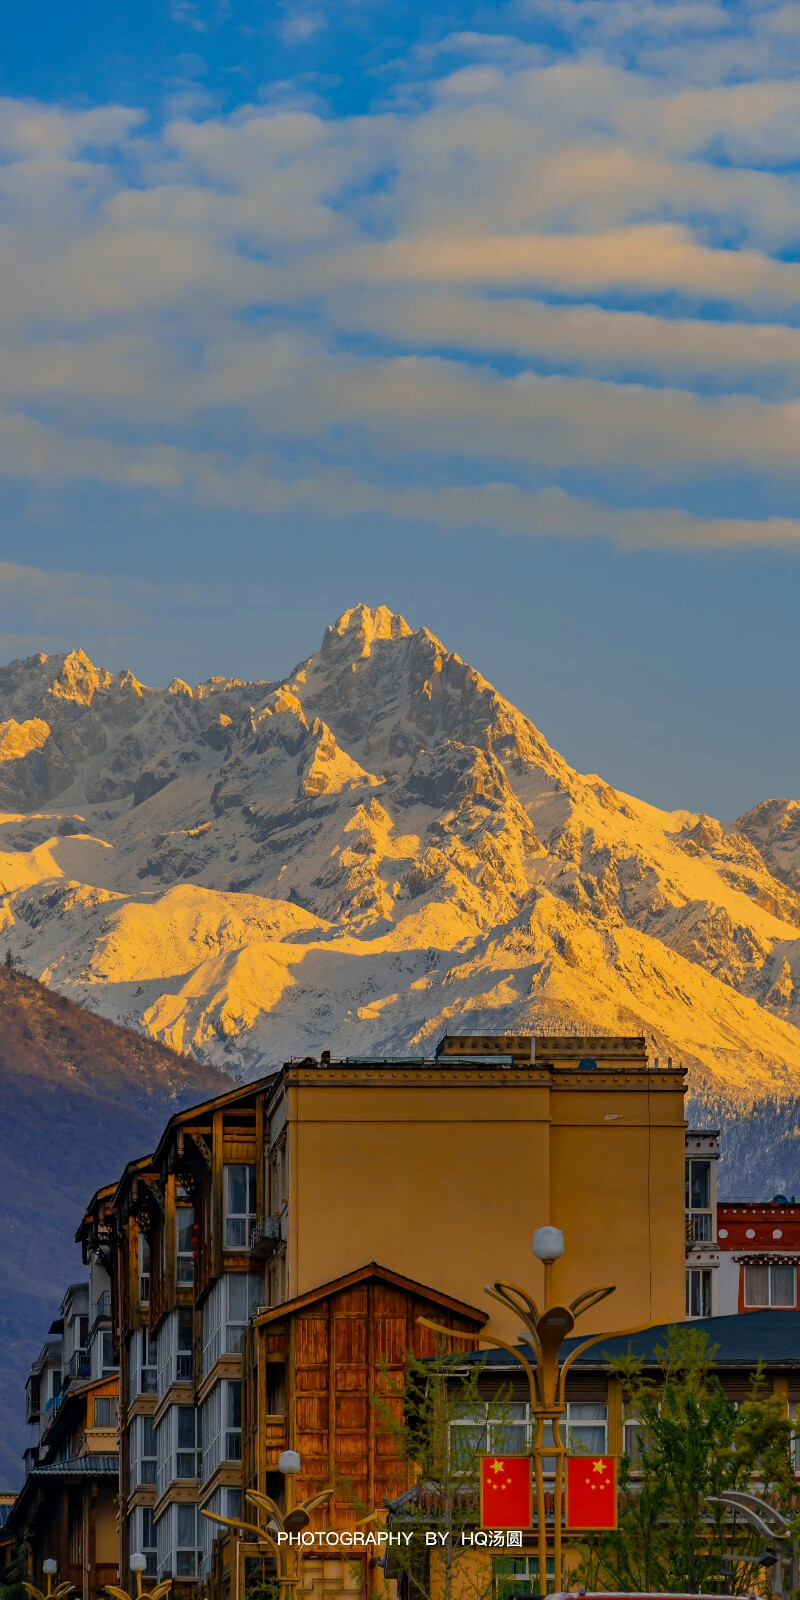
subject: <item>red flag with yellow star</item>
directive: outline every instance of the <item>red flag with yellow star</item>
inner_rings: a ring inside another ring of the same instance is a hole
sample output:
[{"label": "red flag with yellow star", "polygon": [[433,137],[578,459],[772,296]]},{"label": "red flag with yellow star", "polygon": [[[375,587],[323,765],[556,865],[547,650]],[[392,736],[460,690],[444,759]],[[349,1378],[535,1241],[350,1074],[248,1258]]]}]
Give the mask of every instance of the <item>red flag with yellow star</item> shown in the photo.
[{"label": "red flag with yellow star", "polygon": [[608,1456],[577,1455],[566,1457],[566,1527],[572,1530],[604,1530],[617,1528],[616,1459]]},{"label": "red flag with yellow star", "polygon": [[532,1461],[529,1455],[495,1455],[483,1455],[480,1459],[480,1527],[487,1529],[517,1529],[530,1528],[532,1521]]}]

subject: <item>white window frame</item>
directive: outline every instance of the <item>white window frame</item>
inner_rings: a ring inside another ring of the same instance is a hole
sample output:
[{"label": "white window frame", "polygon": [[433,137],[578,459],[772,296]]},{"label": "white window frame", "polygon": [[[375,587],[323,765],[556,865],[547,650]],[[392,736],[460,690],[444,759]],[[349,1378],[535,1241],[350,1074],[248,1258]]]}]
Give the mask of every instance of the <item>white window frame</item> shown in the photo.
[{"label": "white window frame", "polygon": [[[199,1441],[200,1418],[195,1406],[176,1404],[168,1407],[155,1429],[158,1498],[160,1499],[174,1483],[184,1484],[198,1480],[201,1468]],[[191,1417],[190,1430],[193,1443],[189,1445],[181,1441],[181,1435]]]},{"label": "white window frame", "polygon": [[149,1241],[144,1233],[139,1232],[137,1242],[137,1258],[139,1293],[139,1306],[149,1306],[151,1269],[151,1258]]},{"label": "white window frame", "polygon": [[138,1553],[144,1554],[147,1561],[146,1576],[153,1577],[157,1576],[157,1539],[152,1507],[140,1506],[132,1509],[129,1514],[128,1524],[129,1544],[129,1556]]},{"label": "white window frame", "polygon": [[[707,1320],[713,1313],[713,1286],[712,1269],[705,1267],[687,1267],[686,1272],[686,1320],[699,1321]],[[692,1301],[692,1284],[694,1278],[698,1278],[700,1286],[699,1302],[702,1308],[703,1300],[703,1285],[706,1281],[708,1289],[708,1311],[699,1310],[695,1312],[691,1309]]]},{"label": "white window frame", "polygon": [[152,1414],[139,1414],[131,1417],[128,1430],[129,1446],[129,1470],[131,1491],[141,1487],[155,1486],[157,1482],[157,1459],[155,1433]]},{"label": "white window frame", "polygon": [[[469,1428],[474,1431],[471,1453],[524,1453],[532,1448],[536,1424],[530,1403],[516,1402],[505,1403],[485,1402],[465,1409],[464,1417],[455,1417],[451,1423],[451,1440],[453,1429]],[[602,1429],[602,1449],[595,1445],[586,1454],[608,1454],[608,1401],[570,1400],[566,1405],[562,1423],[562,1433],[568,1452],[581,1453],[582,1435]],[[551,1424],[545,1425],[545,1443],[552,1444],[553,1440]],[[594,1418],[586,1415],[590,1409],[595,1412]],[[545,1470],[547,1474],[549,1462],[545,1457]]]},{"label": "white window frame", "polygon": [[[207,1483],[215,1470],[223,1463],[239,1463],[242,1458],[242,1426],[241,1422],[242,1384],[241,1379],[222,1379],[213,1386],[202,1407],[201,1435],[203,1443],[202,1481]],[[230,1407],[234,1402],[231,1390],[238,1390],[240,1423],[236,1426],[229,1421]]]},{"label": "white window frame", "polygon": [[[176,1207],[175,1233],[176,1251],[176,1287],[192,1287],[194,1283],[194,1254],[192,1240],[195,1217],[194,1208],[182,1200]],[[189,1250],[180,1250],[180,1236],[179,1221],[182,1214],[188,1213],[191,1219],[189,1226],[190,1244]]]},{"label": "white window frame", "polygon": [[[233,1251],[249,1249],[253,1230],[256,1220],[256,1169],[253,1163],[235,1162],[223,1164],[223,1192],[224,1202],[223,1235],[224,1249]],[[234,1211],[231,1207],[231,1198],[232,1176],[233,1171],[246,1174],[244,1181],[246,1209]]]},{"label": "white window frame", "polygon": [[203,1305],[203,1338],[202,1365],[203,1377],[206,1378],[223,1354],[241,1354],[246,1329],[261,1300],[262,1290],[262,1279],[260,1274],[243,1273],[239,1274],[227,1273],[214,1282]]}]

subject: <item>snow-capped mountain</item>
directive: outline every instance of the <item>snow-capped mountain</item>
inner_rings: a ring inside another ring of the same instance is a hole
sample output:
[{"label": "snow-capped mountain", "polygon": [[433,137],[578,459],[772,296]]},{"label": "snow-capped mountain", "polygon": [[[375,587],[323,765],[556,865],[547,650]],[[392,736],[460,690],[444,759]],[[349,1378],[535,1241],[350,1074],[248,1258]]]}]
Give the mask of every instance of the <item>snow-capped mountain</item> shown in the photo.
[{"label": "snow-capped mountain", "polygon": [[29,658],[0,669],[0,939],[30,972],[92,1008],[211,1063],[252,1075],[294,1054],[426,1051],[448,1029],[646,1033],[653,1056],[688,1063],[696,1090],[735,1098],[800,1095],[800,801],[768,800],[730,826],[691,812],[664,812],[571,769],[530,721],[424,628],[414,633],[400,616],[358,605],[327,630],[320,650],[280,683],[212,679],[193,689],[179,679],[160,690],[94,666],[82,652]]}]

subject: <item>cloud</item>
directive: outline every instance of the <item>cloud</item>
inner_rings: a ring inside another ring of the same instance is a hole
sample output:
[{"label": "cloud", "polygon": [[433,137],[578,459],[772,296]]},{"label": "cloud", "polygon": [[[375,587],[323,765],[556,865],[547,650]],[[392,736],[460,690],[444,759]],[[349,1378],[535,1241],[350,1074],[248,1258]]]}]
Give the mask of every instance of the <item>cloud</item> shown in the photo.
[{"label": "cloud", "polygon": [[[783,77],[794,36],[786,8],[643,0],[537,0],[537,13],[573,41],[568,55],[502,34],[459,33],[415,55],[398,95],[356,116],[286,101],[174,115],[146,124],[135,107],[64,108],[0,101],[0,397],[0,475],[53,493],[99,482],[115,492],[328,520],[353,513],[430,518],[435,524],[584,532],[625,542],[792,544],[794,526],[780,516],[797,466],[800,277],[797,162],[800,146],[793,87]],[[670,50],[714,57],[700,77],[677,72]],[[623,484],[629,505],[666,499],[678,509],[616,510]],[[313,9],[284,11],[285,26],[316,26]],[[751,71],[743,75],[731,54],[750,43]],[[209,27],[218,13],[201,5],[190,15]]]},{"label": "cloud", "polygon": [[[40,476],[115,483],[129,491],[145,491],[156,487],[187,503],[268,515],[308,515],[332,522],[361,517],[420,523],[454,533],[475,527],[497,535],[581,539],[599,538],[629,548],[780,548],[800,551],[800,519],[775,516],[760,519],[703,516],[661,504],[638,508],[617,507],[567,492],[557,485],[531,490],[510,482],[401,487],[368,481],[350,469],[310,465],[307,471],[290,473],[280,459],[255,456],[242,461],[223,454],[157,450],[109,452],[101,440],[83,439],[77,449],[40,432],[35,439]],[[117,580],[79,575],[56,584],[44,571],[0,566],[0,589],[27,601],[38,622],[50,621],[72,605],[90,614],[134,617],[157,597],[196,601],[204,596],[198,586],[123,585],[124,601],[117,601]]]}]

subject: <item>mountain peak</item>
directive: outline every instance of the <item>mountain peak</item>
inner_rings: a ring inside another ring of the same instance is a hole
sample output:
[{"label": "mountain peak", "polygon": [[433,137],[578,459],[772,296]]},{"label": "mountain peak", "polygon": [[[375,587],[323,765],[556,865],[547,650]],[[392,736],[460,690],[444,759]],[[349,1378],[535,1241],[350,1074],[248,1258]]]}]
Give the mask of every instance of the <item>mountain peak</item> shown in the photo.
[{"label": "mountain peak", "polygon": [[354,644],[360,646],[359,654],[363,660],[370,656],[372,647],[378,641],[398,640],[412,635],[413,630],[401,615],[393,613],[385,605],[371,609],[362,602],[342,614],[333,626],[326,629],[322,649],[324,653],[327,644],[345,639],[350,647]]}]

